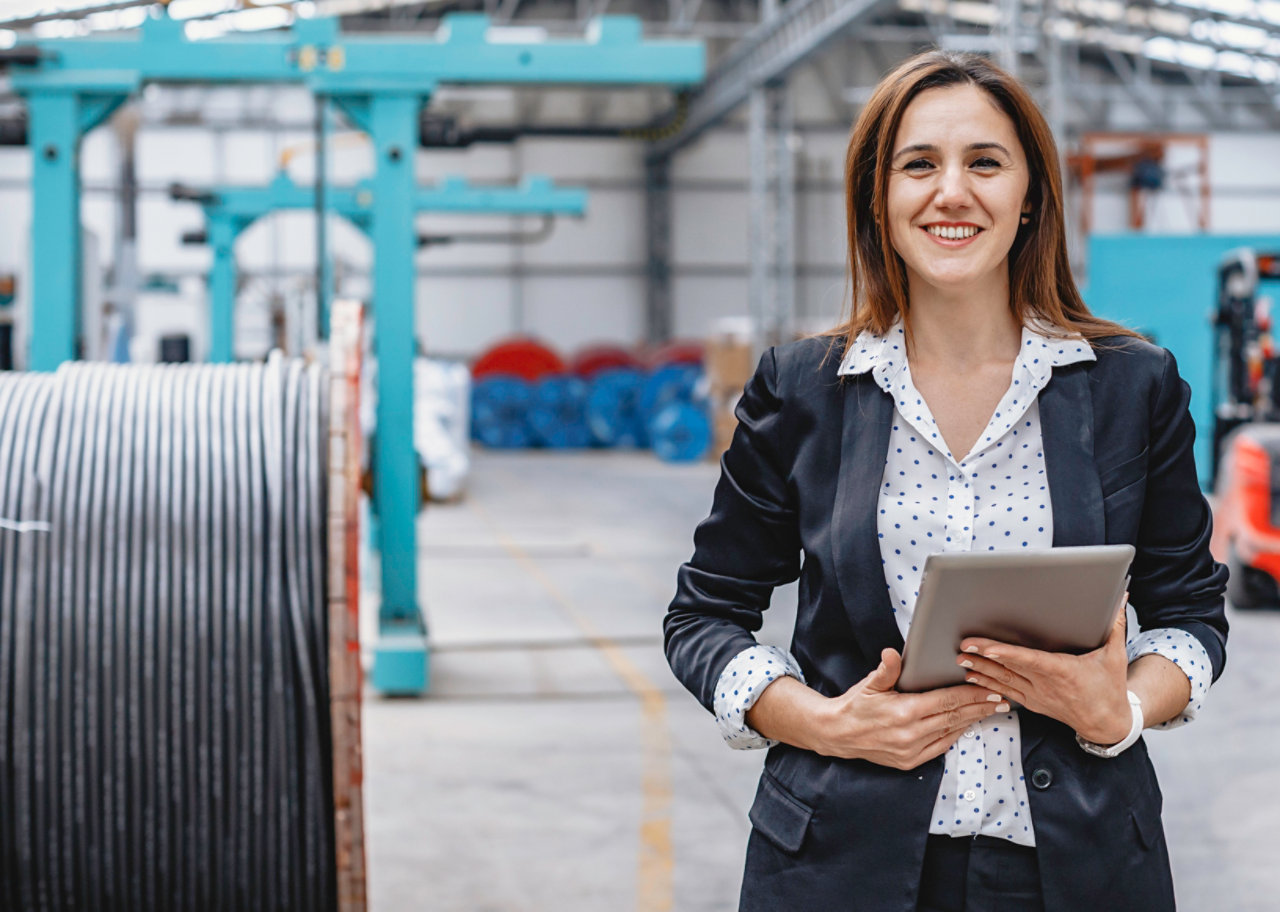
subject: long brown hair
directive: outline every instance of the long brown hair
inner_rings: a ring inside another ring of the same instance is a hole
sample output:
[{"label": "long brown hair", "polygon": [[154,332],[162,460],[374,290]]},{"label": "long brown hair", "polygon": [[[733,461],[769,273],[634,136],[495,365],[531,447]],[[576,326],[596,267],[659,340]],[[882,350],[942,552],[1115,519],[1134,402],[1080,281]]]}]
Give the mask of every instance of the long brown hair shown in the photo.
[{"label": "long brown hair", "polygon": [[1062,187],[1055,141],[1046,121],[1026,89],[1011,75],[981,55],[935,50],[919,53],[902,63],[879,83],[854,125],[847,150],[844,173],[851,287],[851,314],[846,321],[823,335],[845,338],[845,351],[863,330],[884,334],[901,314],[909,334],[906,268],[892,245],[886,216],[889,169],[893,146],[904,111],[916,96],[928,89],[970,84],[984,90],[1013,122],[1029,167],[1030,223],[1020,226],[1009,254],[1010,309],[1020,326],[1035,317],[1067,333],[1078,333],[1089,340],[1116,335],[1138,335],[1120,324],[1094,316],[1083,302],[1070,271],[1065,234]]}]

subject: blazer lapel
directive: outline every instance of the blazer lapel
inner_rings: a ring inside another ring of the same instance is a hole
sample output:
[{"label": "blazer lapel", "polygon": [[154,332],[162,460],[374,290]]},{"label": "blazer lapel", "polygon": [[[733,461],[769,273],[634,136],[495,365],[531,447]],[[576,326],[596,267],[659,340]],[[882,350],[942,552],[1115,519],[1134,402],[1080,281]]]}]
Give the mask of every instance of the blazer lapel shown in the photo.
[{"label": "blazer lapel", "polygon": [[1105,538],[1105,521],[1100,480],[1094,462],[1093,406],[1087,371],[1083,365],[1066,367],[1056,372],[1038,397],[1043,445],[1054,527],[1053,547],[1101,544]]},{"label": "blazer lapel", "polygon": [[856,639],[872,667],[879,662],[879,651],[887,646],[901,651],[904,642],[892,612],[885,581],[877,531],[877,506],[892,426],[893,400],[879,388],[869,373],[848,378],[844,384],[843,423],[839,473],[832,522],[832,543],[839,593],[851,620]]},{"label": "blazer lapel", "polygon": [[[1101,544],[1105,541],[1105,522],[1101,486],[1094,459],[1093,404],[1089,384],[1088,363],[1058,369],[1038,397],[1043,446],[1053,519],[1053,547]],[[1032,720],[1025,716],[1022,728],[1024,757],[1043,739],[1049,720]]]}]

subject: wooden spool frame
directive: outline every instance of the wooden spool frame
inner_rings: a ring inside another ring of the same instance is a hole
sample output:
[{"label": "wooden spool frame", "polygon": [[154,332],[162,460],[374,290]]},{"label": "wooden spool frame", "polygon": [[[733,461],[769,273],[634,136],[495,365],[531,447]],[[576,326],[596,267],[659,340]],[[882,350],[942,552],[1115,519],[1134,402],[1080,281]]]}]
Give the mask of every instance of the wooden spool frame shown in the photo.
[{"label": "wooden spool frame", "polygon": [[359,417],[359,396],[363,335],[363,306],[360,301],[342,300],[333,304],[330,337],[330,398],[328,440],[328,603],[330,660],[329,665],[332,730],[336,865],[338,912],[364,912],[367,908],[367,873],[364,844],[363,771],[361,728],[362,674],[359,637],[359,504],[362,439]]}]

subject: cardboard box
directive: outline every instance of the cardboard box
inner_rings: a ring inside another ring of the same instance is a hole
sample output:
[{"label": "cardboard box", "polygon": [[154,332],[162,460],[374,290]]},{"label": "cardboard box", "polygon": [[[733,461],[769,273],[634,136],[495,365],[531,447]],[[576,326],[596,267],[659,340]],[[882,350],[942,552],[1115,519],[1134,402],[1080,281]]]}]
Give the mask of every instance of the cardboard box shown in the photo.
[{"label": "cardboard box", "polygon": [[709,404],[712,433],[712,441],[707,453],[708,460],[718,462],[724,452],[729,446],[737,426],[737,421],[734,411],[742,390],[727,395],[712,395]]},{"label": "cardboard box", "polygon": [[757,361],[752,324],[749,318],[724,318],[714,324],[704,346],[704,367],[709,387],[713,394],[739,394],[754,372]]}]

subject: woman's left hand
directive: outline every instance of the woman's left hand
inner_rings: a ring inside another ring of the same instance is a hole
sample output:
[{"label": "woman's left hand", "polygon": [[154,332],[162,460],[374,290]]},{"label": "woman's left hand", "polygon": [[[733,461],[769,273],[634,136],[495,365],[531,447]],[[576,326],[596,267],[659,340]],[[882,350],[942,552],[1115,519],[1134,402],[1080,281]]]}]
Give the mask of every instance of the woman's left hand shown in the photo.
[{"label": "woman's left hand", "polygon": [[1132,725],[1132,714],[1127,698],[1126,593],[1105,643],[1099,649],[1080,655],[1048,652],[977,637],[969,637],[962,641],[957,663],[967,669],[966,681],[991,690],[1017,702],[1028,709],[1063,722],[1088,741],[1105,745],[1117,743],[1126,737]]}]

